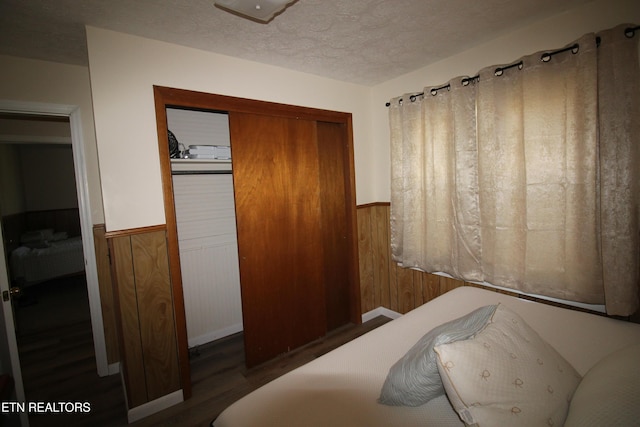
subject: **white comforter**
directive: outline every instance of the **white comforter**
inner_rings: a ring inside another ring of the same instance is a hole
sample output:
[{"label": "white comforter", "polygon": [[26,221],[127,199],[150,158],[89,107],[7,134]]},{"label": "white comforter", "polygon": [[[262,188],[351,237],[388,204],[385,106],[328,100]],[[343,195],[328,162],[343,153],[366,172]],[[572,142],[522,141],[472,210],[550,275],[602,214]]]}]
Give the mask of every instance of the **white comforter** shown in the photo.
[{"label": "white comforter", "polygon": [[27,285],[66,275],[82,272],[85,268],[82,240],[80,236],[70,238],[49,243],[47,247],[41,248],[30,248],[22,246],[14,250],[11,254],[10,263],[12,279],[19,281]]},{"label": "white comforter", "polygon": [[437,325],[464,315],[476,308],[500,302],[517,312],[572,364],[581,376],[600,359],[614,351],[640,341],[640,325],[528,301],[473,287],[462,287],[456,289],[281,377],[246,396],[226,409],[214,422],[214,427],[297,426],[350,426],[458,426],[463,425],[444,395],[420,407],[391,407],[376,402],[390,367],[410,349],[424,334]]}]

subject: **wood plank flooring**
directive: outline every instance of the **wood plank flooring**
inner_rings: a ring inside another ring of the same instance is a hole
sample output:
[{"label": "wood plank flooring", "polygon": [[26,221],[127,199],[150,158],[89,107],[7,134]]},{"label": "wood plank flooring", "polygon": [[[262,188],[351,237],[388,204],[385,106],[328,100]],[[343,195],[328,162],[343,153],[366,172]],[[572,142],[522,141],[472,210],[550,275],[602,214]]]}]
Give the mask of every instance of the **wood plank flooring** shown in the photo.
[{"label": "wood plank flooring", "polygon": [[30,414],[31,427],[121,425],[126,422],[125,402],[119,375],[100,378],[97,374],[85,279],[81,276],[39,284],[27,290],[25,298],[16,309],[17,337],[26,399],[30,402],[91,402],[90,414],[66,414],[62,413]]},{"label": "wood plank flooring", "polygon": [[[70,415],[62,414],[32,415],[30,421],[32,427],[67,426],[127,426],[126,409],[120,376],[97,377],[90,322],[88,318],[54,327],[56,309],[50,308],[51,318],[47,320],[47,310],[39,310],[37,323],[43,327],[26,331],[18,336],[26,395],[29,401],[60,402],[70,401],[91,402],[91,413]],[[289,371],[389,321],[387,317],[379,317],[361,325],[346,325],[332,332],[325,337],[306,346],[249,370],[244,366],[244,346],[242,334],[237,334],[191,350],[192,397],[186,401],[130,425],[135,427],[158,426],[207,427],[227,406],[253,390]],[[44,308],[44,300],[37,303]],[[84,304],[81,300],[75,304]]]},{"label": "wood plank flooring", "polygon": [[238,334],[201,347],[198,354],[192,354],[191,362],[192,374],[192,397],[186,401],[132,424],[136,427],[159,426],[186,426],[201,427],[208,426],[226,407],[251,391],[345,343],[391,320],[381,316],[360,325],[347,325],[333,331],[325,337],[280,357],[249,370],[244,366],[244,347],[242,335]]},{"label": "wood plank flooring", "polygon": [[54,333],[47,331],[32,334],[21,339],[19,346],[26,398],[30,402],[90,402],[92,411],[88,414],[30,414],[30,423],[31,427],[68,426],[101,426],[126,424],[126,413],[124,397],[119,375],[100,378],[97,374],[90,321],[62,327]]}]

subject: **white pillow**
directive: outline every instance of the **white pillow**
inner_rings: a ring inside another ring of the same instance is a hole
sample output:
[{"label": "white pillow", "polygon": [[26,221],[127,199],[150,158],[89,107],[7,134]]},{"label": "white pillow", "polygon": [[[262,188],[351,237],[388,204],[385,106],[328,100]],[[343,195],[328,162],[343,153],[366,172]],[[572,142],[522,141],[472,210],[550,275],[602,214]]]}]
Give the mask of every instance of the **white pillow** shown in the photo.
[{"label": "white pillow", "polygon": [[48,240],[51,242],[55,242],[64,240],[68,239],[68,233],[63,231],[57,231],[59,232],[54,232],[50,239]]},{"label": "white pillow", "polygon": [[40,230],[28,231],[22,234],[20,240],[21,244],[39,243],[44,242],[50,239],[53,235],[54,229],[42,229]]},{"label": "white pillow", "polygon": [[636,344],[613,353],[602,359],[587,372],[576,390],[572,399],[564,427],[599,427],[640,425],[640,344]]},{"label": "white pillow", "polygon": [[580,376],[571,365],[516,314],[500,303],[487,326],[473,337],[467,340],[436,346],[438,368],[447,394],[453,406],[465,423],[486,426],[563,426],[572,395],[580,381]]}]

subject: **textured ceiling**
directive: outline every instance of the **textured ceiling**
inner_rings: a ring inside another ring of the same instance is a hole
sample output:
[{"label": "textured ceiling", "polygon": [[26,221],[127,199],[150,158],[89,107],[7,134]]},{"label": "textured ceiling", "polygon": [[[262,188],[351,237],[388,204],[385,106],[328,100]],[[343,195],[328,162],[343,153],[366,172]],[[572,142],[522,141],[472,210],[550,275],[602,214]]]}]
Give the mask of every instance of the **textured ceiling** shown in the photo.
[{"label": "textured ceiling", "polygon": [[82,65],[87,64],[87,49],[84,26],[88,25],[219,53],[363,85],[374,85],[409,72],[470,48],[530,22],[559,13],[589,0],[298,0],[268,24],[254,22],[226,12],[214,6],[212,0],[0,0],[0,54]]}]

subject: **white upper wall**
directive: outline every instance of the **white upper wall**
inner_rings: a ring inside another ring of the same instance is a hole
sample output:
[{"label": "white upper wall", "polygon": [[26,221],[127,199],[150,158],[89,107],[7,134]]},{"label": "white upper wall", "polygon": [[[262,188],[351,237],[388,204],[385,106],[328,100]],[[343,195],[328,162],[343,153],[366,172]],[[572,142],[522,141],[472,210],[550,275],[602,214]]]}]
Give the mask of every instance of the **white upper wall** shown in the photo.
[{"label": "white upper wall", "polygon": [[86,67],[34,60],[0,55],[0,99],[10,101],[76,106],[80,109],[83,142],[87,173],[87,183],[91,213],[92,224],[100,224],[104,222],[95,137],[89,73]]},{"label": "white upper wall", "polygon": [[[345,83],[156,41],[90,27],[87,31],[91,73],[83,67],[4,56],[0,56],[0,99],[73,105],[81,107],[92,218],[94,223],[106,223],[108,230],[119,230],[165,223],[160,174],[152,86],[157,85],[353,113],[357,204],[389,201],[389,136],[386,102],[393,97],[443,83],[456,76],[473,75],[485,66],[512,62],[520,57],[537,51],[564,46],[587,32],[595,32],[625,22],[640,23],[640,3],[636,0],[601,0],[536,23],[465,52],[372,88]],[[98,155],[102,172],[98,172]]]},{"label": "white upper wall", "polygon": [[[372,91],[372,134],[371,149],[376,152],[375,162],[369,165],[370,169],[377,171],[373,187],[376,192],[373,197],[377,201],[390,201],[390,155],[388,111],[384,104],[395,97],[408,93],[421,92],[424,87],[446,84],[450,79],[460,76],[473,76],[484,67],[516,62],[520,57],[540,51],[551,50],[565,46],[587,33],[601,31],[623,23],[640,24],[640,0],[603,0],[593,2],[548,19],[533,24],[482,45],[429,66],[376,86]],[[635,36],[640,37],[640,32]]]},{"label": "white upper wall", "polygon": [[98,150],[100,161],[106,225],[108,231],[128,229],[165,223],[153,90],[154,85],[352,113],[353,117],[357,203],[375,202],[376,190],[371,186],[376,174],[371,168],[374,154],[368,145],[371,138],[371,91],[369,87],[355,85],[194,49],[92,27],[87,27],[87,33],[90,70]]}]

